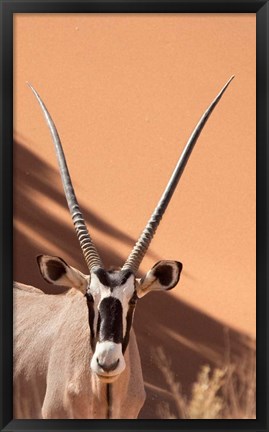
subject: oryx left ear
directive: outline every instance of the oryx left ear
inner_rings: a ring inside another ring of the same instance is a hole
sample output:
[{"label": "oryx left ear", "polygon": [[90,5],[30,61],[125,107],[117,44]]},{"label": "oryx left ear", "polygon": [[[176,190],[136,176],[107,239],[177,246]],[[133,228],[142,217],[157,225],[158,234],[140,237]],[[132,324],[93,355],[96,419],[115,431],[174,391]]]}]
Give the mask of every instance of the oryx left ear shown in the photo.
[{"label": "oryx left ear", "polygon": [[169,290],[175,287],[178,283],[183,266],[182,263],[175,261],[162,260],[155,264],[152,269],[148,272],[144,278],[137,280],[137,284],[136,289],[138,297],[142,297],[149,292],[155,290]]},{"label": "oryx left ear", "polygon": [[42,255],[36,256],[39,269],[41,274],[46,281],[51,284],[64,286],[70,288],[75,288],[85,294],[87,288],[88,282],[87,276],[82,273],[78,270],[68,265],[62,258],[54,256]]}]

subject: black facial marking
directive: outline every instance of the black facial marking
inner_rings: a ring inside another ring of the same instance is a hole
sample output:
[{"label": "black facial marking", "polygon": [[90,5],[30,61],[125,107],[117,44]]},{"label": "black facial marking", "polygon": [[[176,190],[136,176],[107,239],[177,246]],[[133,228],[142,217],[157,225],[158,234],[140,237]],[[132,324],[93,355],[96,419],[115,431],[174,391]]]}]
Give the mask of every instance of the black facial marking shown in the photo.
[{"label": "black facial marking", "polygon": [[110,287],[110,281],[108,273],[104,270],[105,269],[100,268],[99,269],[95,271],[95,273],[97,276],[101,284],[105,286]]},{"label": "black facial marking", "polygon": [[94,302],[93,298],[91,294],[86,293],[85,295],[86,297],[88,309],[88,318],[90,330],[90,342],[93,353],[95,351],[95,347],[96,343],[94,327],[94,318],[95,314],[94,309]]},{"label": "black facial marking", "polygon": [[[46,262],[46,271],[48,276],[51,280],[56,281],[60,278],[65,274],[66,274],[66,270],[65,265],[67,266],[67,265],[63,260],[59,258],[59,262],[58,260],[51,259]],[[37,259],[40,269],[41,260],[42,256],[38,256]]]},{"label": "black facial marking", "polygon": [[101,302],[99,308],[98,322],[97,325],[98,339],[100,342],[105,341],[112,341],[116,343],[122,343],[123,335],[122,312],[122,307],[121,302],[117,299],[113,297],[105,297]]},{"label": "black facial marking", "polygon": [[129,302],[129,306],[126,318],[126,332],[123,340],[122,349],[123,354],[124,354],[129,342],[129,337],[133,319],[133,317],[137,301],[138,298],[136,292],[135,292]]},{"label": "black facial marking", "polygon": [[120,277],[120,285],[124,285],[132,274],[133,274],[132,271],[128,270],[124,270],[126,271],[122,271]]},{"label": "black facial marking", "polygon": [[113,290],[114,287],[120,286],[126,283],[128,279],[132,274],[132,271],[128,270],[120,271],[112,271],[107,272],[103,269],[100,268],[95,271],[95,273],[99,280],[101,284]]}]

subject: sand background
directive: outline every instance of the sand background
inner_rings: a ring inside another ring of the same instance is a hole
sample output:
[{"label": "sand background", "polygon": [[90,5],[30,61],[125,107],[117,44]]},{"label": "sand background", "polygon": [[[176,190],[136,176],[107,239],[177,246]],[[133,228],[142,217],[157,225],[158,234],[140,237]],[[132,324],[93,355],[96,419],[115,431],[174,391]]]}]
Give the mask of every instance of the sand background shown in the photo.
[{"label": "sand background", "polygon": [[138,306],[135,318],[135,327],[139,343],[148,398],[140,416],[144,418],[155,418],[158,402],[170,399],[169,391],[154,362],[154,348],[161,345],[170,359],[177,377],[188,395],[200,365],[207,363],[214,365],[222,364],[228,343],[236,355],[242,353],[250,338],[255,338],[256,259],[255,250],[255,183],[256,151],[255,108],[256,26],[254,14],[67,14],[17,14],[15,18],[14,47],[14,279],[48,290],[52,289],[41,279],[34,257],[41,253],[60,256],[73,266],[87,272],[67,209],[50,135],[39,108],[25,81],[31,82],[41,95],[55,122],[61,137],[76,193],[90,232],[106,265],[118,266],[124,262],[157,203],[187,139],[202,113],[231,75],[235,78],[205,127],[141,268],[143,274],[159,259],[176,259],[184,264],[181,282],[171,293],[156,293],[146,296]]}]

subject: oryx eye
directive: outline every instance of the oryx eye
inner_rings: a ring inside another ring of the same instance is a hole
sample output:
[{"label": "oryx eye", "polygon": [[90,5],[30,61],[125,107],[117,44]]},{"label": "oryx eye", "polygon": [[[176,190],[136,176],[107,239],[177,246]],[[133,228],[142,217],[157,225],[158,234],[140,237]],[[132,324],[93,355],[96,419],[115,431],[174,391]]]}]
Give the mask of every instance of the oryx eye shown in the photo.
[{"label": "oryx eye", "polygon": [[89,291],[88,289],[85,295],[87,300],[87,302],[92,303],[94,302],[93,296],[92,295]]}]

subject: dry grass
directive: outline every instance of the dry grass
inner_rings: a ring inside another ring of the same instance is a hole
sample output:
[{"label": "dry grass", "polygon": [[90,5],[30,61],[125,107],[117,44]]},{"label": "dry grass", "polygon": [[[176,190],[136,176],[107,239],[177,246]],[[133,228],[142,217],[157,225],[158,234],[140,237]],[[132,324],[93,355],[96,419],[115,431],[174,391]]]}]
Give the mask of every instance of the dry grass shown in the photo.
[{"label": "dry grass", "polygon": [[173,409],[168,402],[161,403],[158,408],[158,414],[160,418],[173,419],[256,419],[256,354],[254,350],[249,350],[247,355],[231,363],[229,349],[227,352],[225,363],[222,367],[217,367],[213,368],[208,365],[203,365],[198,373],[197,378],[192,387],[191,396],[188,398],[183,394],[181,384],[177,381],[171,366],[171,362],[167,357],[160,346],[156,352],[156,363],[162,374],[169,389],[173,402]]}]

